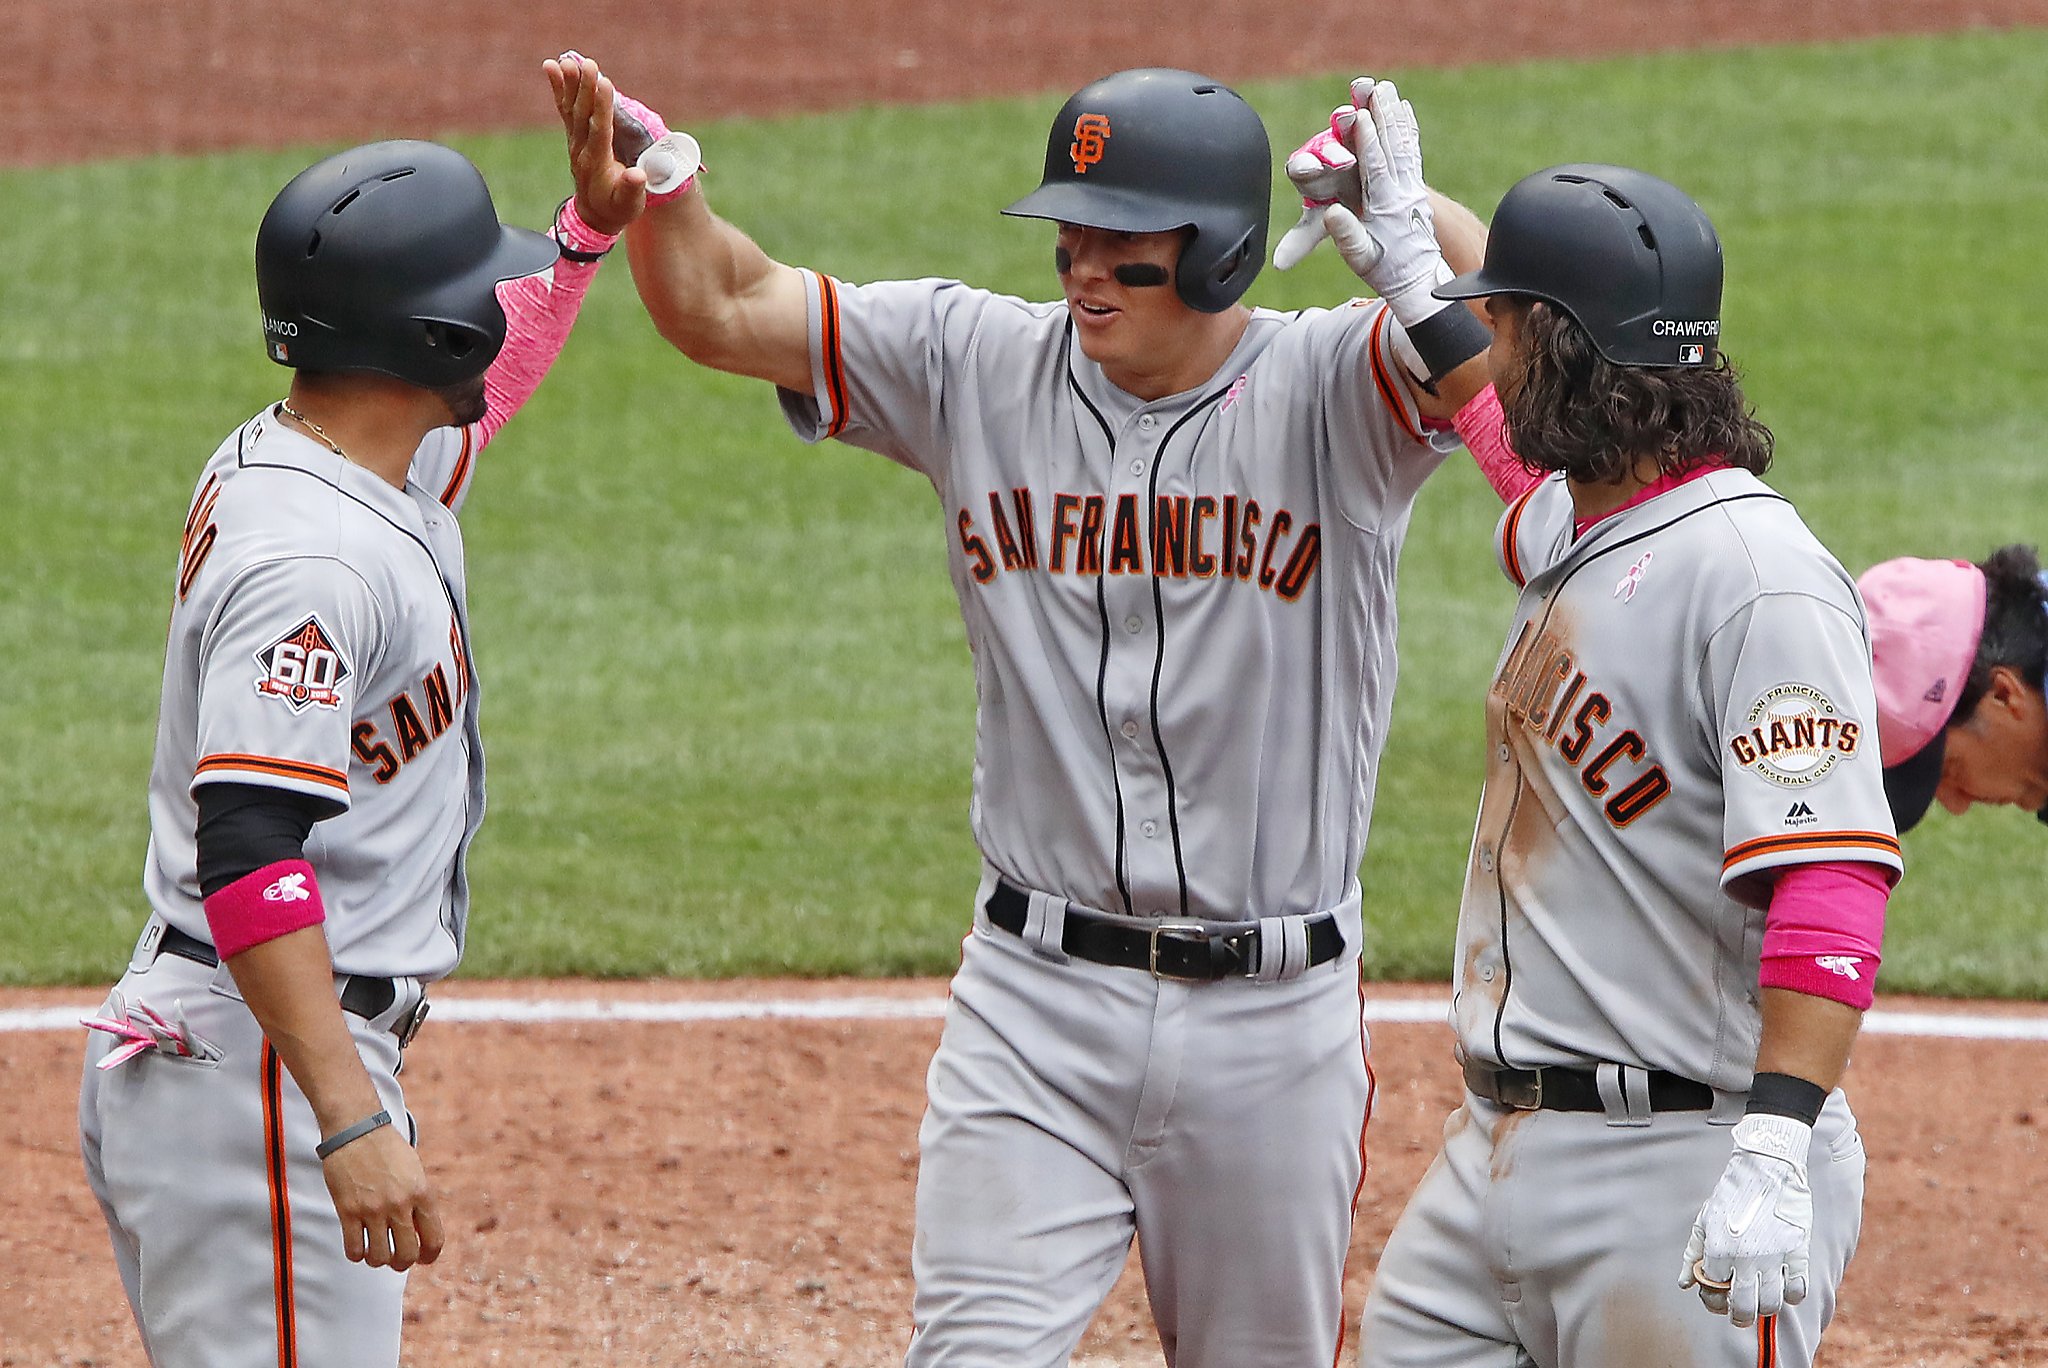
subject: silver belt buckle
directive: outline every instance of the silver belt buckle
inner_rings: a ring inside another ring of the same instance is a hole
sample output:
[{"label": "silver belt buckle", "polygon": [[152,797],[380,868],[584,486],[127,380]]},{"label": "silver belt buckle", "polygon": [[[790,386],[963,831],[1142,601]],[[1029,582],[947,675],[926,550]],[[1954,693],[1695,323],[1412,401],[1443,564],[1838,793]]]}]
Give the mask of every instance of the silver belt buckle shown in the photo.
[{"label": "silver belt buckle", "polygon": [[431,1005],[423,992],[415,1005],[406,1015],[402,1022],[395,1024],[394,1032],[400,1051],[404,1050],[412,1042],[428,1015]]},{"label": "silver belt buckle", "polygon": [[1193,975],[1160,970],[1159,951],[1161,938],[1169,933],[1190,933],[1188,938],[1181,939],[1180,943],[1207,946],[1211,938],[1207,928],[1198,922],[1175,921],[1162,921],[1151,927],[1148,932],[1149,968],[1154,978],[1185,982],[1209,982],[1211,975]]}]

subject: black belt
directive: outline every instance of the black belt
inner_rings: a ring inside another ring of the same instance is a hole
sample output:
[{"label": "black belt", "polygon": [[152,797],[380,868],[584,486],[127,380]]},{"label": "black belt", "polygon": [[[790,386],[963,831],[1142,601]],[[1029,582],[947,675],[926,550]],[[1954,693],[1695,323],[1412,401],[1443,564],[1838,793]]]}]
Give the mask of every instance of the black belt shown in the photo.
[{"label": "black belt", "polygon": [[[349,975],[340,995],[340,1004],[343,1010],[368,1020],[380,1016],[392,1006],[398,995],[397,984],[391,979]],[[165,923],[157,953],[167,953],[210,967],[219,967],[220,959],[215,947]],[[402,1048],[409,1043],[426,1015],[426,1000],[423,994],[416,1008],[390,1027]]]},{"label": "black belt", "polygon": [[[1577,1112],[1605,1112],[1595,1073],[1560,1067],[1509,1069],[1469,1058],[1462,1063],[1464,1082],[1471,1092],[1483,1099],[1511,1109]],[[1714,1106],[1715,1094],[1709,1085],[1660,1070],[1647,1071],[1650,1112],[1705,1111]]]},{"label": "black belt", "polygon": [[[1070,956],[1101,964],[1147,970],[1159,978],[1204,982],[1256,975],[1260,964],[1260,929],[1257,922],[1154,921],[1112,916],[1068,904],[1060,948]],[[1000,880],[985,905],[991,924],[1014,934],[1022,934],[1028,918],[1029,894]],[[1324,912],[1307,920],[1308,968],[1336,959],[1345,946],[1334,916]]]}]

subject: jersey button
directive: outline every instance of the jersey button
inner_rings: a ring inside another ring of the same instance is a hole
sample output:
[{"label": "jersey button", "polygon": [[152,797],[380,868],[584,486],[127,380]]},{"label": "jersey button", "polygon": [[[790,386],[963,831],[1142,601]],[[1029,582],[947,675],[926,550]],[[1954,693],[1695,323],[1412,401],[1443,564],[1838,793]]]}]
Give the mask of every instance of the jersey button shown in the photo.
[{"label": "jersey button", "polygon": [[1131,464],[1130,469],[1133,476],[1142,476],[1146,465],[1142,459],[1134,459]]},{"label": "jersey button", "polygon": [[1141,430],[1149,432],[1157,426],[1157,418],[1152,413],[1147,413],[1140,416],[1138,420],[1138,425]]},{"label": "jersey button", "polygon": [[1143,622],[1138,616],[1132,615],[1125,619],[1124,625],[1129,633],[1136,634],[1142,630]]},{"label": "jersey button", "polygon": [[1154,821],[1148,819],[1141,824],[1141,830],[1144,836],[1148,838],[1157,836],[1158,824]]},{"label": "jersey button", "polygon": [[1139,727],[1137,721],[1127,719],[1121,725],[1120,732],[1127,739],[1136,739],[1139,734]]},{"label": "jersey button", "polygon": [[1502,764],[1508,764],[1511,759],[1511,753],[1509,747],[1504,743],[1498,747],[1498,757]]},{"label": "jersey button", "polygon": [[1479,852],[1479,864],[1483,872],[1492,873],[1494,866],[1494,858],[1492,848],[1487,845],[1482,845]]}]

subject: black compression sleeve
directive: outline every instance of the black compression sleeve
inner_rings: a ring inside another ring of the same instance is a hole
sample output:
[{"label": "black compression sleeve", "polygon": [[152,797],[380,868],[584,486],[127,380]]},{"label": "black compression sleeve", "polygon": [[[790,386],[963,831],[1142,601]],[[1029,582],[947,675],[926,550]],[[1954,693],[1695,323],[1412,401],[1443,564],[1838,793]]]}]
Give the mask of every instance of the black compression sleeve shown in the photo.
[{"label": "black compression sleeve", "polygon": [[281,860],[303,859],[304,845],[315,822],[338,813],[335,805],[315,798],[265,786],[212,782],[198,787],[197,870],[203,897],[207,897],[248,874]]}]

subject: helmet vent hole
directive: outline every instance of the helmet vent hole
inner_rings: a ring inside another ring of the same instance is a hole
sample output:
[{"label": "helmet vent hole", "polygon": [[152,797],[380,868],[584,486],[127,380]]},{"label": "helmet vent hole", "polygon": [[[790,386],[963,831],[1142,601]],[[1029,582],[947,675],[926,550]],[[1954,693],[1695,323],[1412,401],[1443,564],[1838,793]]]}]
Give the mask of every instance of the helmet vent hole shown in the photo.
[{"label": "helmet vent hole", "polygon": [[1602,194],[1612,203],[1625,210],[1632,208],[1630,202],[1612,189],[1603,188]]},{"label": "helmet vent hole", "polygon": [[423,327],[428,346],[459,360],[470,354],[475,348],[478,338],[468,330],[437,322],[429,322]]},{"label": "helmet vent hole", "polygon": [[1219,88],[1213,85],[1198,86],[1194,88],[1194,93],[1202,96],[1217,94]]},{"label": "helmet vent hole", "polygon": [[1639,224],[1637,231],[1648,249],[1653,252],[1658,251],[1656,240],[1651,230],[1647,224]]},{"label": "helmet vent hole", "polygon": [[340,214],[358,198],[361,192],[359,189],[350,192],[334,205],[330,212],[336,215]]},{"label": "helmet vent hole", "polygon": [[310,236],[305,253],[306,257],[311,258],[318,252],[322,240],[321,235],[316,229]]},{"label": "helmet vent hole", "polygon": [[382,182],[388,183],[414,174],[414,168],[404,168],[381,177]]}]

